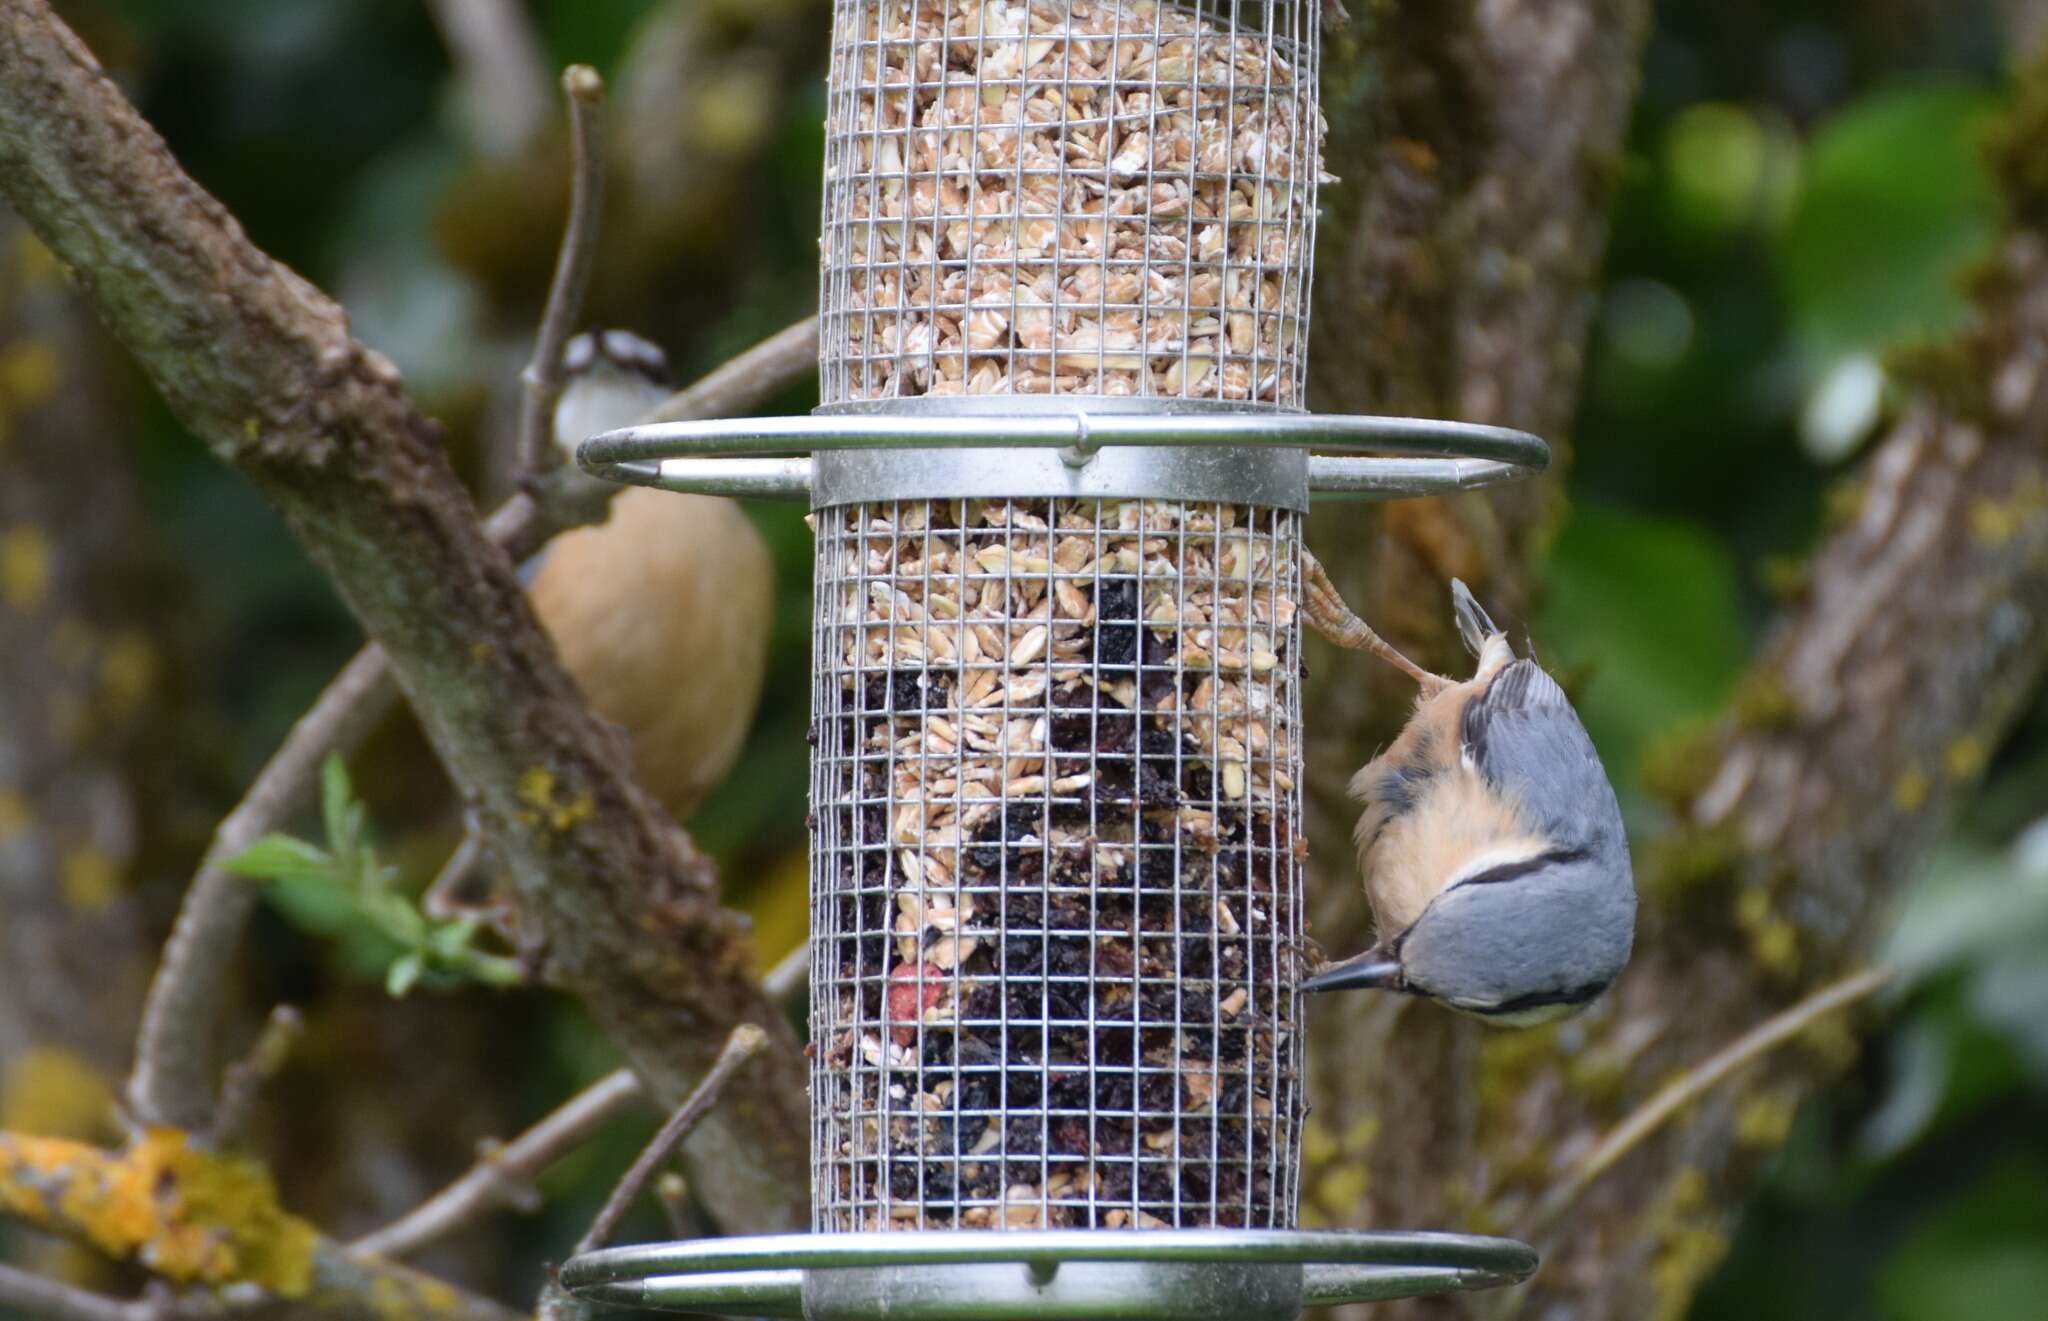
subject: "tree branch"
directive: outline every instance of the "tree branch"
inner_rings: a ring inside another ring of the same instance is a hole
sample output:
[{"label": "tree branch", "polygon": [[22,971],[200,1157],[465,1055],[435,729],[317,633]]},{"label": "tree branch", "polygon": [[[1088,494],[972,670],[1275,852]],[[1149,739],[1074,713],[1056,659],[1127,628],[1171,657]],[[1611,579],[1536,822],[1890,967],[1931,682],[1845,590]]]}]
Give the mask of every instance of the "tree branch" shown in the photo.
[{"label": "tree branch", "polygon": [[0,1262],[0,1303],[34,1317],[55,1321],[148,1321],[140,1304],[111,1298],[14,1268]]},{"label": "tree branch", "polygon": [[402,392],[390,362],[349,339],[340,307],[255,248],[224,210],[178,169],[169,152],[42,0],[0,0],[0,185],[77,280],[183,422],[267,496],[385,653],[427,736],[494,842],[520,900],[551,940],[540,962],[547,979],[576,992],[661,1098],[682,1098],[710,1067],[713,1043],[745,1020],[773,1025],[772,1081],[710,1119],[692,1142],[699,1180],[736,1229],[775,1229],[796,1225],[807,1210],[803,1079],[791,1036],[751,976],[745,920],[719,906],[713,867],[630,781],[620,741],[591,715],[544,639],[504,552],[487,541],[428,424]]},{"label": "tree branch", "polygon": [[516,449],[521,477],[531,479],[561,462],[553,439],[553,414],[566,380],[562,353],[582,310],[594,264],[601,225],[605,168],[602,127],[604,102],[603,82],[594,68],[579,64],[565,69],[560,82],[569,107],[571,176],[570,208],[532,356],[521,375],[523,389]]},{"label": "tree branch", "polygon": [[663,1125],[618,1183],[574,1251],[580,1255],[608,1244],[626,1214],[658,1167],[671,1156],[692,1131],[711,1113],[731,1080],[744,1065],[768,1045],[768,1034],[756,1024],[743,1024],[732,1031],[718,1057],[697,1088]]},{"label": "tree branch", "polygon": [[[1330,121],[1327,166],[1343,182],[1328,189],[1318,236],[1311,399],[1328,411],[1405,413],[1519,427],[1547,438],[1556,455],[1550,475],[1464,496],[1410,500],[1310,523],[1316,552],[1339,592],[1393,649],[1438,675],[1465,663],[1445,605],[1444,583],[1456,576],[1475,586],[1498,617],[1519,618],[1531,597],[1534,561],[1556,517],[1593,298],[1650,9],[1649,0],[1451,0],[1444,4],[1371,6],[1350,26],[1327,35],[1323,101]],[[1353,657],[1311,651],[1304,726],[1311,857],[1332,867],[1309,892],[1316,937],[1333,948],[1363,945],[1370,919],[1351,870],[1349,776],[1370,749],[1391,739],[1413,698],[1406,679]],[[1325,1094],[1315,1104],[1341,1110],[1341,1098]]]},{"label": "tree branch", "polygon": [[305,1031],[302,1014],[287,1004],[274,1008],[247,1054],[228,1069],[206,1144],[217,1149],[230,1145],[240,1136],[251,1115],[258,1096],[264,1086],[282,1070],[291,1051]]},{"label": "tree branch", "polygon": [[642,420],[648,423],[684,421],[742,414],[816,372],[818,318],[814,315],[791,324],[706,375],[686,389],[671,396]]},{"label": "tree branch", "polygon": [[380,1321],[427,1317],[434,1321],[515,1321],[519,1313],[383,1259],[356,1257],[280,1207],[267,1175],[253,1163],[199,1151],[173,1130],[155,1130],[117,1153],[71,1141],[0,1133],[0,1214],[87,1245],[114,1260],[134,1261],[173,1284],[210,1288],[251,1286],[293,1305],[294,1315]]},{"label": "tree branch", "polygon": [[[149,993],[126,1097],[137,1123],[202,1130],[211,1125],[215,1042],[237,946],[258,894],[253,886],[225,872],[222,866],[309,803],[328,752],[347,752],[388,714],[397,696],[382,649],[373,644],[362,649],[321,693],[219,828],[190,887]],[[686,420],[745,413],[797,383],[815,368],[816,317],[790,325],[674,394],[646,420]],[[563,471],[552,478],[576,494],[549,499],[545,512],[529,493],[514,494],[486,521],[485,533],[515,561],[523,560],[568,524],[567,515],[600,520],[619,487]]]},{"label": "tree branch", "polygon": [[1829,985],[1755,1026],[1708,1058],[1680,1073],[1656,1092],[1575,1163],[1569,1175],[1554,1184],[1529,1220],[1533,1233],[1545,1237],[1585,1189],[1663,1125],[1745,1065],[1793,1040],[1826,1016],[1852,1006],[1883,988],[1895,977],[1894,968],[1880,965],[1854,973]]},{"label": "tree branch", "polygon": [[207,1131],[212,1125],[218,1033],[237,946],[261,892],[258,886],[227,871],[225,865],[310,802],[321,762],[333,750],[348,751],[391,710],[396,698],[383,651],[369,647],[352,659],[291,731],[233,811],[220,823],[183,901],[145,1003],[126,1099],[135,1123]]},{"label": "tree branch", "polygon": [[644,1089],[629,1069],[620,1069],[586,1088],[508,1144],[492,1147],[469,1171],[406,1216],[350,1245],[353,1252],[401,1258],[462,1228],[524,1188],[558,1160],[579,1147],[618,1116],[644,1102]]},{"label": "tree branch", "polygon": [[[1546,437],[1558,452],[1551,476],[1465,497],[1406,501],[1309,523],[1316,553],[1340,591],[1387,642],[1432,673],[1463,663],[1445,604],[1444,582],[1461,576],[1510,618],[1530,600],[1533,564],[1555,519],[1592,300],[1651,7],[1647,0],[1448,0],[1444,3],[1353,6],[1356,22],[1326,35],[1323,100],[1330,124],[1326,163],[1342,182],[1327,189],[1318,235],[1311,401],[1321,410],[1420,414],[1519,427]],[[1481,1096],[1510,1104],[1520,1081],[1480,1068],[1487,1041],[1461,1021],[1372,996],[1319,1002],[1309,1036],[1311,1101],[1301,1199],[1304,1222],[1426,1229],[1502,1227],[1476,1183],[1493,1167],[1476,1117]],[[1362,948],[1370,926],[1348,837],[1357,811],[1347,794],[1348,774],[1394,734],[1414,692],[1392,669],[1312,644],[1304,714],[1312,934],[1329,947]],[[1461,1314],[1466,1301],[1378,1305],[1374,1317]],[[1360,1059],[1401,1061],[1401,1068],[1360,1070]]]}]

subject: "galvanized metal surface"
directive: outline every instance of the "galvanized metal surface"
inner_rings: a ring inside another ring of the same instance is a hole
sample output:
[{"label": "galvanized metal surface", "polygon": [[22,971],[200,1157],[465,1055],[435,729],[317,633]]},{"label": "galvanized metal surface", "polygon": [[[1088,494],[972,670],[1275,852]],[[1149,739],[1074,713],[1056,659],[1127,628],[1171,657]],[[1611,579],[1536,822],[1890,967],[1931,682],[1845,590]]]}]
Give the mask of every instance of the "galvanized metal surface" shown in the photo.
[{"label": "galvanized metal surface", "polygon": [[1259,504],[1305,513],[1308,505],[1309,456],[1302,450],[1252,450],[1232,447],[1110,448],[1077,455],[1073,450],[1023,449],[995,453],[966,449],[827,451],[812,460],[811,499],[815,508],[898,499],[1007,498],[1168,499],[1198,502]]},{"label": "galvanized metal surface", "polygon": [[917,1321],[1026,1321],[1066,1317],[1129,1321],[1284,1321],[1304,1308],[1493,1287],[1526,1279],[1539,1264],[1531,1248],[1510,1240],[1461,1235],[1269,1230],[1192,1230],[1147,1232],[1029,1231],[980,1235],[945,1233],[798,1235],[684,1242],[609,1249],[570,1260],[560,1271],[562,1285],[585,1299],[617,1306],[810,1317],[812,1321]]},{"label": "galvanized metal surface", "polygon": [[[989,411],[984,405],[1045,404],[1022,399],[943,401],[909,415],[873,412],[648,425],[604,433],[583,443],[578,460],[593,475],[617,481],[709,494],[804,498],[818,508],[855,499],[999,495],[1030,497],[1089,495],[1258,502],[1300,509],[1310,492],[1383,498],[1470,490],[1544,470],[1549,448],[1534,435],[1499,427],[1399,417],[1250,413],[1186,408],[1139,411],[1043,407]],[[1285,464],[1262,469],[1249,466],[1257,451],[1339,451],[1308,456],[1305,485]],[[1057,467],[1033,450],[1059,453]],[[813,459],[768,457],[813,452]],[[1207,457],[1234,450],[1244,457]]]},{"label": "galvanized metal surface", "polygon": [[821,395],[827,407],[865,400],[1046,394],[1212,399],[1258,410],[1300,407],[1323,123],[1316,101],[1320,4],[1304,0],[835,0],[827,118],[820,303]]}]

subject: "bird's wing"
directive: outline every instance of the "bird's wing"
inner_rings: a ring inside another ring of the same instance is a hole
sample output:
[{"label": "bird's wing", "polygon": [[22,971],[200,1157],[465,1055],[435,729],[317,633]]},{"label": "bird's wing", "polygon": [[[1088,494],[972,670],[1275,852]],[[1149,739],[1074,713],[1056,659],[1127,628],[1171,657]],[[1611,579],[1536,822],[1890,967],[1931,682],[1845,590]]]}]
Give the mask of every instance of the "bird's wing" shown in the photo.
[{"label": "bird's wing", "polygon": [[1470,699],[1461,719],[1461,755],[1497,791],[1512,797],[1532,828],[1555,841],[1579,841],[1590,831],[1620,835],[1619,809],[1597,752],[1566,695],[1553,678],[1532,660],[1520,659],[1503,668],[1485,692]]}]

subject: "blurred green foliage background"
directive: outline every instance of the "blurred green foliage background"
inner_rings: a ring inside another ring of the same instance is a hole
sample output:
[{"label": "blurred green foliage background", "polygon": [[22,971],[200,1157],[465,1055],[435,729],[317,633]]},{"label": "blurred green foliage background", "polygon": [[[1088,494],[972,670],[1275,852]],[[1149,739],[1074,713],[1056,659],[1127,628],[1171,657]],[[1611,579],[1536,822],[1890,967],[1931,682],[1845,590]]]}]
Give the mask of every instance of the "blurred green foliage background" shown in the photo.
[{"label": "blurred green foliage background", "polygon": [[[1660,6],[1624,171],[1570,467],[1571,513],[1553,547],[1531,633],[1542,658],[1573,678],[1635,826],[1654,828],[1661,812],[1640,774],[1661,743],[1724,706],[1775,595],[1800,590],[1800,558],[1828,517],[1829,492],[1894,407],[1885,355],[1956,323],[1956,280],[1987,239],[1997,206],[1973,144],[2007,94],[2006,59],[1989,5],[1918,0],[1669,0]],[[361,337],[394,358],[481,488],[503,479],[492,450],[550,264],[565,191],[560,136],[516,162],[484,160],[469,137],[448,55],[419,0],[82,0],[61,6],[192,170],[266,247],[345,300]],[[2048,1314],[2048,833],[2025,829],[2048,811],[2048,708],[2036,708],[2010,742],[1896,923],[1892,953],[1922,974],[1848,1078],[1801,1114],[1693,1317],[2028,1321]],[[550,62],[590,61],[606,73],[627,116],[615,146],[693,124],[693,177],[664,179],[653,165],[617,170],[591,321],[631,327],[667,347],[683,380],[813,307],[825,7],[809,0],[537,0],[531,7]],[[242,479],[221,469],[138,387],[133,452],[173,557],[186,567],[212,736],[190,752],[223,807],[359,639],[342,607]],[[785,587],[768,696],[743,764],[695,825],[775,958],[801,934],[808,536],[795,510],[759,508]],[[471,1125],[456,1106],[430,1174],[452,1176],[476,1133],[508,1131],[616,1062],[571,1007],[544,995],[465,990],[482,1008],[436,1009],[424,991],[394,1014],[483,1013],[495,1023],[489,1114]],[[406,1090],[415,1037],[378,1035],[384,968],[274,910],[257,931],[252,1006],[291,998],[357,1034],[322,1049]],[[417,736],[395,724],[352,767],[384,851],[408,884],[424,885],[457,829]],[[646,1131],[627,1125],[553,1172],[543,1215],[494,1220],[486,1258],[506,1296],[529,1295]],[[274,1135],[287,1198],[305,1202],[378,1133],[291,1082]],[[688,80],[631,65],[664,27],[694,58]],[[383,1199],[343,1188],[326,1197],[344,1234],[376,1223]]]}]

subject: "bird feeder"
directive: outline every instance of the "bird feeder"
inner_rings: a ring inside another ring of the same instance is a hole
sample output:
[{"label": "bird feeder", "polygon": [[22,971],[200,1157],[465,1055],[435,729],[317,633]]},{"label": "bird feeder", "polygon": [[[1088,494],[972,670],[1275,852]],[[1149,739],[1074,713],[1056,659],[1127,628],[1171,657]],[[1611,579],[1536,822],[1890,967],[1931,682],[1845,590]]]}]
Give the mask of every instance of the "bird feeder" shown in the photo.
[{"label": "bird feeder", "polygon": [[1310,415],[1302,404],[1320,153],[1317,4],[1309,0],[836,0],[829,83],[820,319],[821,406],[810,416],[632,427],[588,440],[580,459],[596,475],[679,491],[808,499],[816,532],[811,743],[812,1234],[609,1249],[568,1263],[562,1282],[596,1300],[636,1306],[830,1318],[1292,1318],[1305,1306],[1507,1284],[1535,1269],[1523,1244],[1468,1236],[1297,1230],[1304,1054],[1298,995],[1302,930],[1301,533],[1313,493],[1389,498],[1470,489],[1541,469],[1548,450],[1523,432],[1423,419]]}]

